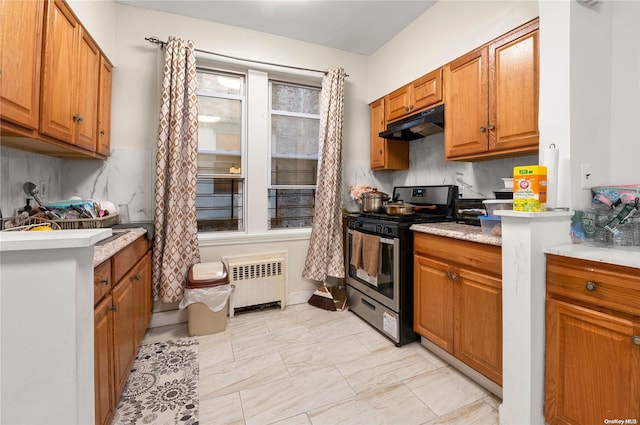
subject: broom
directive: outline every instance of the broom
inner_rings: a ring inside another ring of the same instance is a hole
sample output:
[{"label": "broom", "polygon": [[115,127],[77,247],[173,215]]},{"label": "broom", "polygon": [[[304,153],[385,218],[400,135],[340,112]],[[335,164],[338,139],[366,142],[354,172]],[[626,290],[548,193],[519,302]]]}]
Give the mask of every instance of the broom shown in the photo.
[{"label": "broom", "polygon": [[334,302],[334,299],[330,292],[325,283],[318,289],[314,292],[308,301],[311,305],[319,308],[332,311],[336,311],[336,306]]}]

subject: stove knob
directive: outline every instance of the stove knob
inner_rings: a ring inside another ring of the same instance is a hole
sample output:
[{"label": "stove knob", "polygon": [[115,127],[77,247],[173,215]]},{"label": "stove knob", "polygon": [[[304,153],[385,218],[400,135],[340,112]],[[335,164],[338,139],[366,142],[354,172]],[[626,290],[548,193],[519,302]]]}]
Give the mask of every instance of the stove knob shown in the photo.
[{"label": "stove knob", "polygon": [[386,232],[387,234],[391,234],[393,230],[391,226],[387,226],[386,228]]},{"label": "stove knob", "polygon": [[378,233],[382,233],[383,231],[383,226],[381,225],[377,225],[376,228],[376,232]]}]

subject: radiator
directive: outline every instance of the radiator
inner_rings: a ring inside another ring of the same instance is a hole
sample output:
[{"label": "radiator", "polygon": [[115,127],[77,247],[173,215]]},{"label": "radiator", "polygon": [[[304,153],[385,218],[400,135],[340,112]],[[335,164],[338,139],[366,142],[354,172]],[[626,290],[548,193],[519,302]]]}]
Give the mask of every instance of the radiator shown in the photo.
[{"label": "radiator", "polygon": [[229,281],[234,288],[229,299],[229,316],[234,318],[235,310],[244,307],[255,306],[268,303],[279,302],[282,310],[286,305],[287,279],[287,270],[286,265],[287,251],[254,254],[222,257],[221,260],[227,264]]}]

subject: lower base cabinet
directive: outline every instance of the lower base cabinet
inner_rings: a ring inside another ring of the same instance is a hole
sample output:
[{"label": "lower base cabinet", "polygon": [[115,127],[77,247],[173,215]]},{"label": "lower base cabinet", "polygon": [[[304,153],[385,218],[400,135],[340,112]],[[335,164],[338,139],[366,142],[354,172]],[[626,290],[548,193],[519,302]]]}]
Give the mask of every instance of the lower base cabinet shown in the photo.
[{"label": "lower base cabinet", "polygon": [[[96,425],[110,424],[139,347],[149,324],[151,311],[151,254],[148,248],[131,269],[124,274],[107,294],[99,301],[94,311],[95,401]],[[140,251],[143,241],[140,239],[115,255],[125,256],[127,264],[131,262],[131,254]],[[118,258],[107,260],[114,262],[112,277],[116,274]],[[105,278],[98,282],[99,276],[96,268],[96,285],[104,285]]]},{"label": "lower base cabinet", "polygon": [[502,385],[502,306],[501,251],[500,247],[427,234],[415,233],[414,252],[414,331],[499,385]]},{"label": "lower base cabinet", "polygon": [[550,424],[599,425],[609,423],[636,424],[640,422],[640,273],[635,269],[551,255],[547,256],[546,350],[545,367],[545,420]]}]

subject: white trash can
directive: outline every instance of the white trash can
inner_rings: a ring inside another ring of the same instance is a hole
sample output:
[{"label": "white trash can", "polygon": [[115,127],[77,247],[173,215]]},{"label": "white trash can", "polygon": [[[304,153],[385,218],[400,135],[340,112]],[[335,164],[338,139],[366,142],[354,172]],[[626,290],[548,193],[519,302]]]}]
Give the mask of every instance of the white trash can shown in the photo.
[{"label": "white trash can", "polygon": [[232,289],[228,279],[226,265],[221,262],[197,263],[190,268],[188,276],[188,283],[182,300],[179,307],[188,309],[188,336],[199,336],[217,333],[225,330],[228,311],[228,300]]}]

